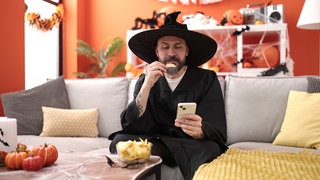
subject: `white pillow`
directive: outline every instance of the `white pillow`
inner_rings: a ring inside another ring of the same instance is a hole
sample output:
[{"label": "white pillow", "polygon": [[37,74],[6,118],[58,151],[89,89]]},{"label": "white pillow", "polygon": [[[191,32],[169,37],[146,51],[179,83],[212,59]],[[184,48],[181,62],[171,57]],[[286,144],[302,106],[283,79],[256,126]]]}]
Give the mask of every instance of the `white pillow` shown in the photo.
[{"label": "white pillow", "polygon": [[226,79],[225,104],[226,108],[227,130],[227,144],[232,144],[238,142],[273,142],[279,131],[284,118],[289,92],[291,90],[297,90],[306,91],[307,85],[307,81],[306,77],[259,77],[245,77],[229,75]]},{"label": "white pillow", "polygon": [[119,77],[112,78],[90,79],[70,79],[65,81],[71,110],[72,109],[78,109],[99,108],[99,117],[98,124],[99,136],[103,137],[107,137],[114,132],[122,129],[120,122],[120,116],[121,112],[125,109],[127,101],[128,95],[128,91],[129,81],[127,78]]}]

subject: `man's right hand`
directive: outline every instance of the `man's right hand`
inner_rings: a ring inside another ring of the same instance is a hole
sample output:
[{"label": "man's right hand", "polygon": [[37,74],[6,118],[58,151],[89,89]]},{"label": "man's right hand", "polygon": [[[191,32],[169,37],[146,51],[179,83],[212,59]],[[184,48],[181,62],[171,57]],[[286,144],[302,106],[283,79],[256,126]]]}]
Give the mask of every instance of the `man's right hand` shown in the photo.
[{"label": "man's right hand", "polygon": [[156,81],[162,76],[164,76],[164,73],[167,71],[166,68],[165,64],[162,63],[158,61],[154,61],[154,62],[146,66],[145,76],[144,85],[149,88],[152,88]]}]

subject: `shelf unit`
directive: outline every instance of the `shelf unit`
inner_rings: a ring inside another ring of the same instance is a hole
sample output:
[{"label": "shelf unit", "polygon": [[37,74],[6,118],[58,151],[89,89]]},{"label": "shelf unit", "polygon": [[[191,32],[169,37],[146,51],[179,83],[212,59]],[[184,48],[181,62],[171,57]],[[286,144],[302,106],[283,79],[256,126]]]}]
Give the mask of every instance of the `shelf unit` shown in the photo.
[{"label": "shelf unit", "polygon": [[[218,26],[207,28],[189,29],[197,32],[205,34],[217,41],[218,47],[217,52],[213,58],[226,57],[233,63],[238,63],[237,65],[230,67],[231,69],[226,72],[217,72],[218,75],[223,76],[230,74],[235,74],[247,76],[259,76],[264,71],[268,70],[270,68],[244,68],[242,64],[242,60],[246,57],[244,57],[248,50],[248,49],[253,48],[261,43],[274,44],[278,48],[280,57],[280,63],[286,63],[288,58],[287,56],[289,47],[288,38],[287,27],[287,23],[280,23],[276,24],[252,25],[247,25],[251,29],[244,31],[238,35],[231,35],[236,31],[240,31],[246,29],[246,25],[236,26]],[[127,46],[127,61],[135,66],[142,62],[132,53]],[[134,35],[145,30],[128,30],[127,33],[127,42]],[[280,75],[284,73],[279,73]]]}]

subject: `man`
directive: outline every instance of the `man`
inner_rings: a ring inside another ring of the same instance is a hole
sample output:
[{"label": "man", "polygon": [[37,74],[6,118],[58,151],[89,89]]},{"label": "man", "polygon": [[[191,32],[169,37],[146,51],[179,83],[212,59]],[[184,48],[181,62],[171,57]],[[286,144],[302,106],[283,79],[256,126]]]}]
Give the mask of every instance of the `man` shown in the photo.
[{"label": "man", "polygon": [[[220,85],[215,72],[199,68],[198,66],[208,61],[215,54],[217,47],[216,42],[211,38],[203,34],[188,30],[186,25],[176,22],[176,19],[180,12],[175,12],[166,17],[164,25],[157,29],[144,31],[133,36],[129,41],[129,47],[137,56],[148,63],[145,74],[142,74],[137,81],[134,92],[134,99],[123,112],[121,115],[122,130],[113,134],[108,138],[113,140],[110,146],[110,151],[116,154],[116,143],[120,141],[131,140],[147,139],[153,144],[151,153],[162,157],[163,163],[169,166],[174,166],[178,165],[185,179],[190,179],[201,164],[211,161],[222,153],[227,149],[226,143],[226,122],[223,98]],[[187,114],[176,120],[177,105],[181,102],[193,102],[197,103],[196,114]]]}]

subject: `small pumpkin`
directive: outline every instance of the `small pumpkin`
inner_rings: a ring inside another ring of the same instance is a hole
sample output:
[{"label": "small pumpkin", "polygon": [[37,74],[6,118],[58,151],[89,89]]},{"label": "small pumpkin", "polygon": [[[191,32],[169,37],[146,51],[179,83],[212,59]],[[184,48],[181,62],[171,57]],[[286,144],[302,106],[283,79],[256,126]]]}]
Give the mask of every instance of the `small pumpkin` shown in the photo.
[{"label": "small pumpkin", "polygon": [[22,152],[26,152],[28,148],[27,145],[21,143],[17,143],[17,151]]},{"label": "small pumpkin", "polygon": [[5,164],[5,158],[8,153],[4,151],[0,151],[0,166],[6,165]]},{"label": "small pumpkin", "polygon": [[243,17],[243,16],[239,11],[232,9],[228,10],[223,14],[223,17],[221,21],[221,25],[231,26],[234,25],[242,25],[244,20]]},{"label": "small pumpkin", "polygon": [[32,148],[32,153],[36,156],[40,156],[42,157],[44,162],[44,166],[47,166],[53,164],[58,158],[58,151],[56,147],[54,145],[45,143],[43,144],[34,146],[33,150]]},{"label": "small pumpkin", "polygon": [[274,67],[279,64],[280,58],[280,54],[278,49],[274,46],[273,46],[266,44],[261,44],[255,49],[252,55],[253,61],[252,60],[253,67],[260,68],[270,68]]},{"label": "small pumpkin", "polygon": [[29,151],[27,145],[21,143],[17,143],[16,151],[17,150],[19,152],[25,152],[30,153],[30,149]]},{"label": "small pumpkin", "polygon": [[27,152],[23,152],[13,151],[15,152],[11,152],[6,155],[5,160],[5,164],[7,168],[12,169],[22,169],[22,162],[25,158],[29,157],[29,154]]},{"label": "small pumpkin", "polygon": [[34,154],[33,154],[29,157],[25,158],[22,162],[22,168],[23,170],[32,171],[36,171],[40,169],[44,166],[44,162],[42,157],[40,156],[34,156]]}]

